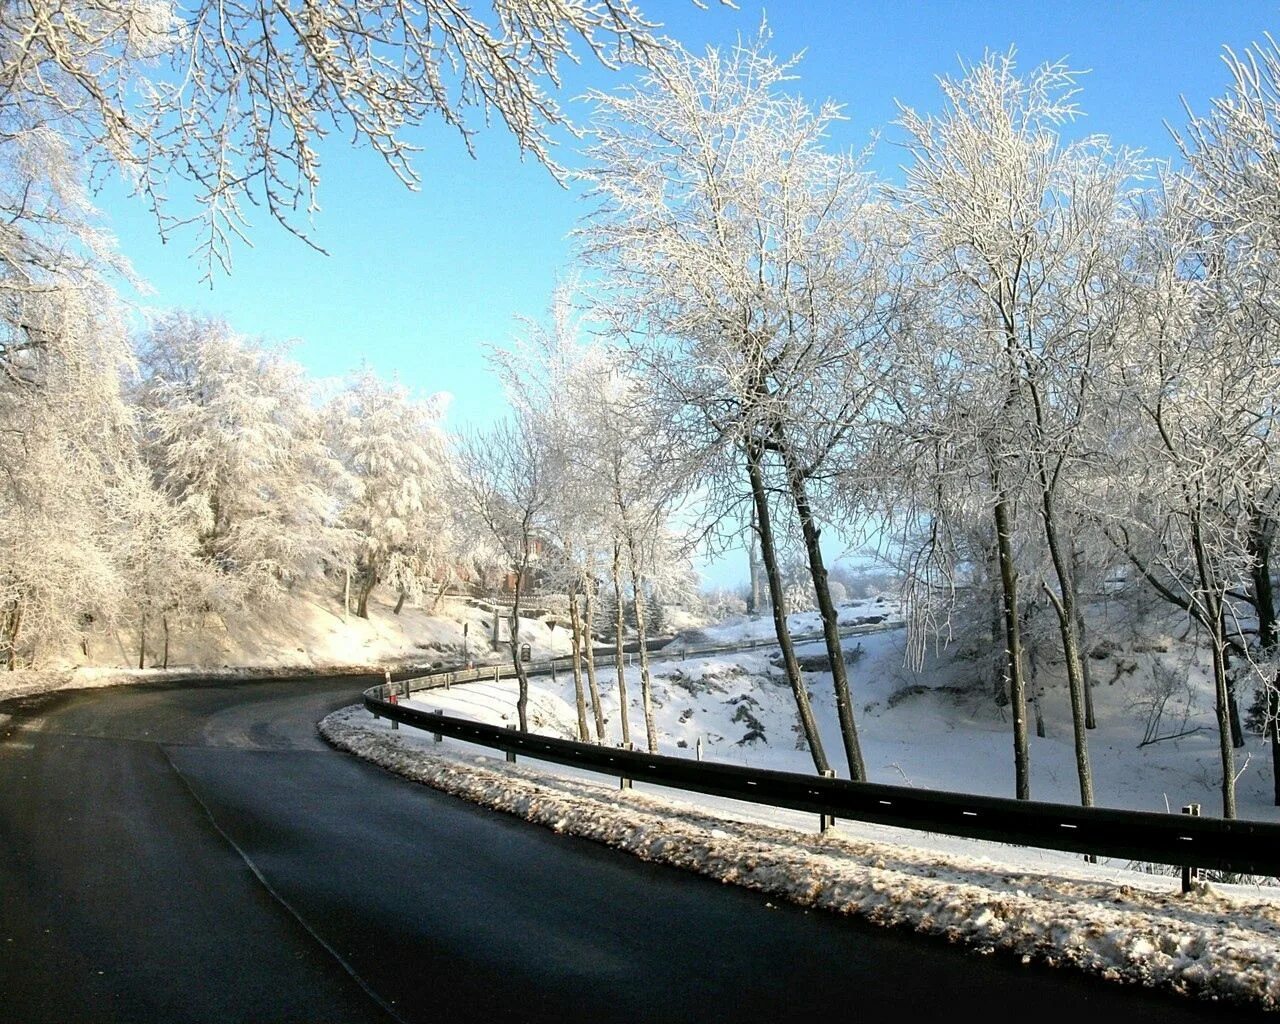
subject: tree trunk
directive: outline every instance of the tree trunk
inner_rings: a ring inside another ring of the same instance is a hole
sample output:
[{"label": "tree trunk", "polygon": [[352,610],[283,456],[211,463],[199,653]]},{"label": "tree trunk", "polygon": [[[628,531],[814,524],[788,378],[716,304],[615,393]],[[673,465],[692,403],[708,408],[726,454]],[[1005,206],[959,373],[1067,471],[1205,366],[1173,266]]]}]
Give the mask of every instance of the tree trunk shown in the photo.
[{"label": "tree trunk", "polygon": [[[1265,653],[1272,654],[1280,643],[1280,622],[1277,618],[1274,590],[1271,579],[1270,560],[1270,525],[1261,513],[1256,513],[1250,536],[1250,551],[1253,557],[1251,569],[1251,590],[1257,611],[1260,642]],[[1276,676],[1267,684],[1263,707],[1265,732],[1270,740],[1273,776],[1273,798],[1276,806],[1280,806],[1280,676]]]},{"label": "tree trunk", "polygon": [[1202,536],[1198,504],[1191,503],[1189,525],[1198,578],[1204,598],[1197,614],[1211,638],[1215,693],[1215,710],[1218,724],[1222,778],[1221,782],[1223,818],[1234,818],[1236,814],[1234,747],[1232,741],[1229,685],[1225,652],[1226,647],[1222,600],[1218,593],[1210,559]]},{"label": "tree trunk", "polygon": [[570,583],[568,590],[568,598],[571,632],[571,664],[574,683],[575,699],[578,723],[578,737],[581,742],[588,742],[589,736],[583,684],[581,658],[581,625],[575,584]]},{"label": "tree trunk", "polygon": [[598,743],[603,744],[607,741],[600,691],[596,672],[593,625],[594,620],[593,581],[589,578],[584,585],[584,610],[586,645],[585,655],[587,679]]},{"label": "tree trunk", "polygon": [[519,637],[519,613],[520,597],[523,567],[515,572],[515,590],[509,618],[510,650],[518,682],[518,690],[517,707],[519,728],[522,733],[528,733],[527,709],[528,705],[528,677],[521,657]]},{"label": "tree trunk", "polygon": [[986,552],[988,557],[989,603],[991,644],[992,694],[996,707],[1002,708],[1009,703],[1006,644],[1001,640],[1005,630],[1004,625],[1003,602],[998,547],[994,543]]},{"label": "tree trunk", "polygon": [[351,572],[349,566],[345,571],[344,604],[343,618],[344,622],[347,621],[351,608]]},{"label": "tree trunk", "polygon": [[1073,725],[1073,737],[1081,804],[1087,807],[1094,805],[1094,792],[1087,736],[1086,687],[1079,631],[1080,617],[1076,603],[1076,590],[1071,567],[1062,549],[1053,498],[1046,468],[1042,459],[1039,468],[1044,533],[1058,583],[1059,593],[1055,594],[1052,588],[1046,585],[1044,589],[1057,616],[1065,660]]},{"label": "tree trunk", "polygon": [[146,635],[146,616],[143,612],[140,622],[140,634],[139,647],[138,670],[145,669]]},{"label": "tree trunk", "polygon": [[447,579],[443,583],[442,581],[437,590],[431,606],[431,612],[434,614],[438,608],[447,588],[448,583]]},{"label": "tree trunk", "polygon": [[631,742],[629,720],[629,713],[624,660],[624,632],[625,628],[623,594],[621,570],[621,546],[619,541],[615,540],[613,549],[612,576],[616,604],[615,609],[615,657],[618,683],[621,723],[622,744],[629,748]]},{"label": "tree trunk", "polygon": [[1215,707],[1219,730],[1220,750],[1222,769],[1222,812],[1224,818],[1236,818],[1236,813],[1234,748],[1232,742],[1229,704],[1230,700],[1227,683],[1227,671],[1225,661],[1225,640],[1217,630],[1213,630],[1212,647],[1216,701]]},{"label": "tree trunk", "polygon": [[825,646],[830,666],[841,733],[850,779],[856,781],[865,781],[867,776],[856,725],[846,665],[838,627],[838,614],[831,597],[828,575],[820,547],[820,531],[813,514],[804,479],[779,429],[778,436],[790,491],[800,520],[809,568],[822,621]]},{"label": "tree trunk", "polygon": [[[1029,672],[1027,681],[1029,694],[1029,700],[1033,711],[1036,736],[1041,739],[1048,737],[1043,714],[1043,686],[1039,680],[1039,657],[1038,644],[1032,642],[1026,649]],[[1024,635],[1034,607],[1027,605],[1021,625]]]},{"label": "tree trunk", "polygon": [[992,481],[997,499],[993,510],[1000,575],[1006,646],[1006,674],[1012,711],[1016,799],[1030,800],[1030,772],[1026,712],[1026,697],[1017,603],[1018,599],[1017,574],[1013,553],[1009,500],[1001,488],[998,470],[992,468]]},{"label": "tree trunk", "polygon": [[17,662],[16,647],[23,614],[22,605],[20,599],[15,599],[6,611],[4,625],[4,634],[8,645],[7,658],[7,667],[9,671],[15,671]]},{"label": "tree trunk", "polygon": [[822,775],[830,769],[786,623],[786,602],[773,534],[767,493],[764,482],[761,446],[747,441],[746,448],[748,473],[759,533],[761,552],[767,580],[775,629],[788,681],[792,689],[801,725],[817,772]]},{"label": "tree trunk", "polygon": [[628,557],[630,574],[634,596],[641,676],[642,703],[646,732],[646,740],[649,752],[657,753],[658,744],[652,702],[652,694],[648,655],[643,581],[636,567],[636,553],[633,539],[628,535]]},{"label": "tree trunk", "polygon": [[162,668],[168,669],[169,652],[170,632],[167,614],[162,616],[163,642]]},{"label": "tree trunk", "polygon": [[1267,732],[1269,736],[1273,771],[1273,797],[1275,806],[1280,806],[1280,678],[1274,678],[1267,687],[1265,709],[1267,720]]},{"label": "tree trunk", "polygon": [[[1231,671],[1231,655],[1229,646],[1224,646],[1223,655],[1224,669],[1227,679],[1228,706],[1229,724],[1233,749],[1242,749],[1245,745],[1245,741],[1239,708],[1236,681]],[[1225,640],[1227,629],[1225,618],[1226,610],[1224,606],[1223,611],[1224,620],[1221,626],[1221,634]]]},{"label": "tree trunk", "polygon": [[748,612],[753,615],[761,614],[762,596],[761,567],[758,552],[758,529],[755,516],[753,511],[751,519],[751,527],[749,535],[748,548],[750,583],[750,591],[748,601]]},{"label": "tree trunk", "polygon": [[371,565],[367,570],[361,586],[356,613],[359,618],[368,619],[368,604],[370,596],[377,584],[378,578],[376,567]]},{"label": "tree trunk", "polygon": [[398,598],[393,610],[393,614],[400,615],[407,596],[406,589],[400,588]]},{"label": "tree trunk", "polygon": [[1088,652],[1088,642],[1084,617],[1079,605],[1077,591],[1076,598],[1077,633],[1080,639],[1081,651],[1081,666],[1083,675],[1085,706],[1085,723],[1088,730],[1096,729],[1097,725],[1093,691],[1094,685],[1090,658]]}]

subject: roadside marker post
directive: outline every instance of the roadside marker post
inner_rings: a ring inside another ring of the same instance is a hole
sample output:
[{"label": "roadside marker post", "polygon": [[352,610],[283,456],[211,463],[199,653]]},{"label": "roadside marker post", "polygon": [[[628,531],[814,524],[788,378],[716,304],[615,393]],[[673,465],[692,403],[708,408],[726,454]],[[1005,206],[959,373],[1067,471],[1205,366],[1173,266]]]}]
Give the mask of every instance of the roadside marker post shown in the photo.
[{"label": "roadside marker post", "polygon": [[[1181,888],[1182,893],[1187,894],[1192,891],[1193,883],[1200,878],[1200,869],[1188,866],[1182,867]],[[1182,806],[1182,814],[1196,817],[1200,817],[1201,806],[1198,802]]]},{"label": "roadside marker post", "polygon": [[[624,776],[620,777],[620,790],[629,790],[633,789],[633,780]],[[617,744],[619,748],[630,751],[634,749],[634,744],[630,742]]]},{"label": "roadside marker post", "polygon": [[[820,816],[820,832],[824,834],[835,827],[835,816],[823,813]],[[827,778],[835,778],[836,774],[835,770],[829,768],[822,771],[822,777]]]}]

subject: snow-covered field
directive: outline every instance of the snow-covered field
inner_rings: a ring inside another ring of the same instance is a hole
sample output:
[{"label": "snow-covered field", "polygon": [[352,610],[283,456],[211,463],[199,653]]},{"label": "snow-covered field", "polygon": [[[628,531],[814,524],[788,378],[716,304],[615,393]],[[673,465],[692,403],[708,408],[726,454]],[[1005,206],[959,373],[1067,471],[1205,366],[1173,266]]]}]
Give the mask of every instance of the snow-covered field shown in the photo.
[{"label": "snow-covered field", "polygon": [[812,906],[942,936],[984,952],[995,951],[1206,998],[1233,1000],[1274,1009],[1280,1004],[1280,903],[1265,888],[1209,885],[1182,897],[1176,879],[1143,874],[1113,865],[1088,865],[1071,856],[845,823],[826,835],[817,834],[811,816],[704,799],[648,787],[619,792],[617,782],[554,766],[504,763],[502,757],[453,740],[437,744],[427,735],[408,728],[394,731],[358,707],[337,712],[321,723],[321,731],[333,744],[426,784],[560,831],[589,838],[635,854]]}]

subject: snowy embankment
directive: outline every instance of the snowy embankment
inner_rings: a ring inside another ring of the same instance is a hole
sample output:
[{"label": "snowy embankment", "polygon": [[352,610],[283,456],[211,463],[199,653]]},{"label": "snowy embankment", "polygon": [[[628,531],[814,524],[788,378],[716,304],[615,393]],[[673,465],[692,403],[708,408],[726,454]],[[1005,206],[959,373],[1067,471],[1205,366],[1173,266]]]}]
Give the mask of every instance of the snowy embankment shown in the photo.
[{"label": "snowy embankment", "polygon": [[1205,887],[1186,897],[1176,893],[1176,880],[1061,863],[1049,873],[961,854],[865,840],[846,834],[821,835],[720,816],[682,802],[612,788],[616,783],[553,769],[513,765],[455,743],[434,744],[428,735],[408,729],[393,732],[358,706],[332,713],[318,728],[330,743],[416,781],[565,833],[595,840],[651,861],[665,863],[810,906],[943,937],[983,952],[1000,951],[1032,960],[1205,998],[1280,1009],[1280,902],[1225,893]]},{"label": "snowy embankment", "polygon": [[[1098,631],[1117,638],[1090,648],[1098,726],[1087,733],[1098,805],[1165,814],[1195,802],[1214,815],[1220,805],[1220,769],[1213,690],[1206,652],[1176,636],[1176,623],[1147,622],[1143,634],[1126,634],[1117,623],[1103,624],[1101,606],[1092,609]],[[960,656],[952,648],[930,653],[918,668],[906,664],[906,629],[846,638],[844,646],[865,762],[871,781],[994,796],[1014,795],[1011,727],[1008,710],[993,700],[988,659]],[[654,663],[652,674],[653,708],[659,751],[676,756],[694,756],[700,741],[707,759],[787,771],[813,771],[776,647]],[[1044,655],[1037,660],[1034,688],[1039,695],[1046,735],[1029,737],[1033,799],[1078,805],[1079,795],[1067,689],[1061,664]],[[416,705],[501,726],[515,721],[516,682],[507,680],[414,693]],[[1251,732],[1237,757],[1239,814],[1245,818],[1278,821],[1267,739]],[[835,701],[823,643],[810,641],[797,647],[826,754],[846,778]],[[532,730],[564,738],[578,737],[572,674],[531,678],[529,718]],[[772,620],[766,616],[735,619],[696,631],[689,642],[729,642],[772,635]],[[599,670],[606,743],[618,743],[622,732],[616,672],[610,665]],[[864,601],[841,607],[841,619],[850,623],[883,617],[885,626],[901,621],[893,602]],[[640,746],[645,736],[639,668],[633,660],[627,676],[630,737]],[[813,612],[788,617],[793,634],[809,633],[819,625]],[[680,651],[680,639],[662,653]]]},{"label": "snowy embankment", "polygon": [[[374,594],[367,619],[343,613],[340,593],[294,593],[234,616],[209,615],[198,625],[172,631],[167,668],[162,666],[162,647],[155,636],[149,638],[144,669],[138,669],[138,638],[123,632],[100,630],[89,639],[87,656],[80,652],[77,662],[54,661],[40,668],[0,673],[0,699],[29,696],[58,690],[210,678],[264,678],[286,676],[360,674],[407,666],[426,668],[472,660],[478,663],[508,660],[505,648],[495,651],[490,643],[493,615],[485,606],[445,597],[434,611],[406,605],[398,615],[393,612],[394,594]],[[521,634],[537,660],[562,655],[570,649],[568,631],[555,614],[522,617]]]}]

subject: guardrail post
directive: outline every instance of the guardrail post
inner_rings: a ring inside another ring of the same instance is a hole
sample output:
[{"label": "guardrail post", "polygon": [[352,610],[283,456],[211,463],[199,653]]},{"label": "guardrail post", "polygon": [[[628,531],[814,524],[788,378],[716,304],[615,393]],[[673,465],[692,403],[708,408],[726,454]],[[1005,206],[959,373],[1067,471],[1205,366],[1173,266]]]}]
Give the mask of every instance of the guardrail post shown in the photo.
[{"label": "guardrail post", "polygon": [[[629,790],[633,789],[633,780],[624,776],[620,777],[620,790]],[[634,749],[634,744],[630,742],[617,744],[619,748],[630,751]]]},{"label": "guardrail post", "polygon": [[700,762],[703,760],[703,742],[701,737],[699,736],[696,741],[696,760]]},{"label": "guardrail post", "polygon": [[[825,833],[834,828],[835,824],[835,817],[824,812],[820,814],[820,833]],[[828,768],[821,772],[822,777],[827,778],[836,778],[836,770]]]},{"label": "guardrail post", "polygon": [[[396,697],[392,682],[390,670],[384,668],[384,677],[385,681],[384,688],[384,697],[391,703],[396,703]],[[391,723],[391,730],[399,730],[399,722],[394,717],[390,719]]]},{"label": "guardrail post", "polygon": [[[516,763],[516,753],[512,750],[506,750],[506,761],[509,763]],[[516,730],[518,726],[514,725],[508,725],[507,730]]]},{"label": "guardrail post", "polygon": [[[1182,868],[1181,887],[1182,893],[1187,894],[1192,891],[1194,881],[1198,880],[1201,872],[1197,867],[1185,866]],[[1201,804],[1193,803],[1182,807],[1182,813],[1195,817],[1200,816]]]}]

